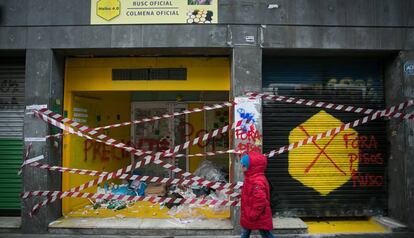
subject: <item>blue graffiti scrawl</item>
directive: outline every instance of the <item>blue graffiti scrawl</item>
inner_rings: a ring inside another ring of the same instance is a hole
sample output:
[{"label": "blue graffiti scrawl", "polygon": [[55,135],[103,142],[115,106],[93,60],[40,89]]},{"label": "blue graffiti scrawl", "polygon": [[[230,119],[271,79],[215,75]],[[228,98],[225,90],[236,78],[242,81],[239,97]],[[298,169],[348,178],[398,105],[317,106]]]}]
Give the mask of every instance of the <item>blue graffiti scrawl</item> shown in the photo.
[{"label": "blue graffiti scrawl", "polygon": [[241,125],[241,128],[243,132],[247,132],[249,129],[249,125],[255,123],[254,114],[255,113],[250,113],[245,111],[245,109],[241,108],[240,108],[236,111],[238,112],[241,119],[242,119],[247,121]]}]

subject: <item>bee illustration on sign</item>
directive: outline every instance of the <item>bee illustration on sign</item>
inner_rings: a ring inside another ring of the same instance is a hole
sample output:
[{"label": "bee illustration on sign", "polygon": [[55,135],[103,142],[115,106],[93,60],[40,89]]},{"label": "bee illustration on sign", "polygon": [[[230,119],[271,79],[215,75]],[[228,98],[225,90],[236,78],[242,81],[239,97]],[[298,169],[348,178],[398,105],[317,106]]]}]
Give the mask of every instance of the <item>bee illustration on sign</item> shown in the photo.
[{"label": "bee illustration on sign", "polygon": [[99,0],[96,4],[96,15],[106,20],[107,21],[109,21],[120,15],[121,10],[121,4],[119,0]]}]

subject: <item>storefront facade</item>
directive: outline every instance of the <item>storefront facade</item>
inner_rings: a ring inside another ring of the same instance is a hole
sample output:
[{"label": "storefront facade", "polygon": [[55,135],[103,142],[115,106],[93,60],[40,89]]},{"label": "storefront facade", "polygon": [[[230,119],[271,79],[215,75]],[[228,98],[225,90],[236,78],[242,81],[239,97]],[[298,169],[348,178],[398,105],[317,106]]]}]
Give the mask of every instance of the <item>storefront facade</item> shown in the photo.
[{"label": "storefront facade", "polygon": [[[129,1],[131,6],[115,6],[119,1],[57,1],[1,1],[2,16],[0,20],[0,82],[1,86],[0,131],[0,171],[18,170],[24,150],[31,144],[30,157],[45,154],[45,164],[102,171],[112,171],[132,163],[133,157],[116,149],[84,141],[72,135],[57,140],[39,141],[34,140],[59,131],[22,111],[26,106],[46,104],[51,110],[93,128],[158,115],[162,112],[171,113],[232,100],[251,91],[380,110],[413,98],[413,75],[410,65],[414,60],[413,19],[409,16],[414,7],[410,1],[349,2],[335,1],[313,3],[300,1],[222,1],[185,12],[182,23],[180,6],[155,6],[178,8],[174,10],[139,13],[141,1]],[[410,182],[414,177],[412,121],[396,119],[375,121],[338,135],[336,139],[328,138],[269,159],[267,175],[278,191],[277,216],[309,218],[341,218],[386,216],[400,221],[414,230],[414,187]],[[3,172],[0,210],[6,215],[8,210],[21,211],[22,231],[28,233],[62,232],[73,233],[118,234],[117,229],[97,229],[92,232],[75,228],[51,229],[48,224],[63,216],[72,215],[89,201],[83,199],[65,199],[43,207],[35,217],[27,216],[33,206],[41,200],[37,198],[20,201],[16,196],[21,185],[23,191],[64,191],[89,180],[85,175],[63,174],[25,167],[21,178]],[[258,148],[266,152],[364,116],[365,115],[263,100],[260,119],[257,124],[263,139]],[[222,126],[233,119],[235,112],[230,109],[212,113],[190,114],[166,120],[154,127],[139,125],[103,131],[106,135],[150,151],[167,148]],[[159,234],[236,234],[240,232],[238,208],[232,208],[222,218],[231,220],[231,230],[193,229],[158,230]],[[219,140],[187,148],[183,153],[190,154],[229,149],[239,146],[231,133]],[[240,166],[235,156],[227,155],[216,160],[228,174],[228,180],[235,182],[243,180]],[[176,158],[169,162],[186,171],[193,172],[201,165],[201,158],[188,159]],[[170,171],[147,169],[155,176],[175,176]],[[123,234],[135,234],[133,229],[122,229]],[[154,230],[142,229],[141,234],[153,234]],[[110,10],[99,4],[116,4]],[[129,8],[128,15],[123,15],[123,7]],[[194,1],[183,1],[184,5],[192,5]],[[146,21],[141,21],[142,14],[146,15]],[[170,1],[154,1],[165,4]],[[155,218],[163,218],[160,212]]]},{"label": "storefront facade", "polygon": [[[228,101],[230,85],[230,65],[227,57],[189,57],[185,58],[171,57],[118,57],[116,58],[76,59],[66,59],[64,112],[70,118],[91,128],[110,125],[126,121],[131,121],[189,110],[224,101]],[[109,137],[119,140],[132,147],[155,152],[168,149],[223,126],[228,120],[229,109],[225,108],[215,111],[209,111],[169,118],[151,123],[134,124],[116,129],[107,129],[103,132]],[[73,135],[64,137],[63,166],[70,168],[81,168],[102,171],[113,171],[126,166],[135,161],[128,152]],[[119,215],[106,212],[87,212],[84,207],[90,203],[87,199],[63,199],[62,212],[64,216],[85,217],[103,217]],[[228,149],[228,133],[212,140],[198,143],[181,152],[186,155]],[[178,157],[173,159],[168,159],[169,163],[193,174],[200,166],[203,157]],[[135,171],[143,175],[163,178],[178,177],[172,172],[155,164],[146,166]],[[63,174],[61,187],[65,191],[89,181],[91,176],[72,174]],[[169,217],[166,212],[158,207],[151,212],[139,210],[127,211],[125,216],[152,218]],[[225,173],[229,174],[229,157],[224,155],[209,159]],[[206,216],[229,218],[229,210],[224,213],[212,215],[207,212]],[[153,205],[141,205],[152,211]],[[96,186],[89,189],[96,192]],[[137,76],[138,69],[142,76]],[[180,80],[174,78],[183,76]]]}]

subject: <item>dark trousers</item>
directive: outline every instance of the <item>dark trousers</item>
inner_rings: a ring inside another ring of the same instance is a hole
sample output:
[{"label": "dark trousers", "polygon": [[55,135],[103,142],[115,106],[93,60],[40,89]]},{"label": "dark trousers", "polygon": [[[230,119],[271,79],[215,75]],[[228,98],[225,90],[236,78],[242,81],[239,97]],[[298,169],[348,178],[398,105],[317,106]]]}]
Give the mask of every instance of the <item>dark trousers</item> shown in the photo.
[{"label": "dark trousers", "polygon": [[[275,238],[274,235],[270,232],[272,231],[266,230],[259,230],[260,235],[264,238]],[[252,230],[248,229],[242,227],[242,231],[241,238],[249,238]]]}]

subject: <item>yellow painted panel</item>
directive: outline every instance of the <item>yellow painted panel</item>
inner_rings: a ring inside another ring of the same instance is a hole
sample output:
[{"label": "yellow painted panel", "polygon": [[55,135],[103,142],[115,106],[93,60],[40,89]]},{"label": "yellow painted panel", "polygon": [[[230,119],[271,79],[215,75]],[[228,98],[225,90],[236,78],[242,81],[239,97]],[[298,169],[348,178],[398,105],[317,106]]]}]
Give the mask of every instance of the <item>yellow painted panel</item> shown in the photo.
[{"label": "yellow painted panel", "polygon": [[[187,132],[191,134],[189,139],[194,139],[192,138],[198,137],[197,132],[198,132],[204,128],[204,112],[200,112],[198,113],[193,113],[188,115],[188,121],[190,125],[191,129]],[[203,159],[203,157],[189,157],[189,172],[193,173],[199,166],[201,163]],[[205,152],[203,148],[197,145],[193,145],[189,147],[189,154],[193,154]],[[192,104],[188,104],[188,109],[199,108],[203,106],[203,104],[195,103],[190,103]]]},{"label": "yellow painted panel", "polygon": [[[217,91],[230,90],[230,66],[228,58],[148,58],[143,57],[139,58],[103,58],[81,59],[75,58],[67,60],[66,86],[65,91]],[[112,68],[119,69],[144,68],[187,68],[187,80],[156,80],[112,81]]]},{"label": "yellow painted panel", "polygon": [[[64,147],[64,154],[66,149],[71,154],[68,156],[64,156],[64,166],[71,168],[87,168],[93,170],[98,170],[102,171],[98,163],[86,158],[91,157],[91,153],[87,153],[83,152],[84,144],[87,141],[80,137],[71,135],[70,138],[71,143],[69,147]],[[70,110],[71,112],[70,118],[76,120],[80,123],[89,127],[96,127],[95,119],[97,115],[97,107],[100,103],[100,99],[95,99],[82,97],[73,97],[73,108]],[[63,186],[63,191],[81,184],[95,178],[89,176],[72,174],[63,177],[64,183],[69,187]],[[84,206],[87,201],[86,199],[78,199],[68,198],[63,201],[64,215],[67,207],[74,208]],[[86,190],[84,192],[94,192],[94,187]]]},{"label": "yellow painted panel", "polygon": [[[358,162],[349,159],[349,154],[359,154],[359,149],[348,145],[345,139],[349,135],[357,136],[358,132],[351,128],[341,132],[333,136],[316,141],[303,146],[295,150],[289,152],[289,174],[304,185],[314,189],[319,192],[321,196],[325,196],[340,187],[352,178],[353,172],[358,171]],[[328,130],[342,125],[344,123],[322,110],[294,129],[289,133],[289,143],[293,143],[305,139],[310,136],[319,134]]]},{"label": "yellow painted panel", "polygon": [[304,221],[308,226],[308,232],[311,234],[323,234],[344,233],[365,233],[363,232],[372,233],[384,233],[388,231],[371,219],[369,220],[345,220],[341,221],[336,220],[330,221]]},{"label": "yellow painted panel", "polygon": [[[83,96],[74,96],[72,102],[73,107],[66,109],[69,118],[74,118],[81,123],[91,127],[96,127],[116,123],[123,121],[128,121],[130,117],[130,97],[128,93],[121,93],[107,92],[105,93],[77,93]],[[72,135],[64,138],[63,161],[64,167],[87,169],[101,171],[113,171],[125,166],[130,163],[130,156],[119,149],[116,149],[104,144],[89,141],[74,135]],[[89,176],[65,173],[63,177],[63,190],[67,190],[96,178]],[[129,127],[123,127],[107,130],[102,132],[113,138],[126,142],[129,141],[130,133]],[[89,201],[85,199],[67,198],[63,200],[63,214],[66,214],[72,210],[83,206]],[[96,187],[85,190],[85,192],[96,192]]]},{"label": "yellow painted panel", "polygon": [[[137,91],[230,91],[230,64],[228,58],[170,58],[142,57],[140,58],[91,58],[87,59],[73,58],[66,59],[64,109],[70,119],[74,116],[73,108],[77,107],[81,108],[86,107],[91,113],[88,117],[87,125],[95,127],[130,120],[130,92]],[[89,144],[73,136],[64,137],[63,163],[65,167],[112,171],[125,166],[130,162],[128,156],[120,160],[116,159],[116,155],[121,155],[118,150],[113,157],[110,147]],[[112,72],[114,68],[118,69],[141,68],[187,68],[187,80],[132,81],[112,81]],[[64,173],[62,184],[63,190],[66,190],[94,178],[92,177]],[[63,214],[67,214],[84,206],[87,200],[66,198],[63,202]],[[121,128],[105,131],[109,136],[119,140],[130,141],[130,127]],[[204,124],[202,112],[194,118],[190,119],[196,128],[202,129]],[[200,161],[190,165],[190,169],[196,170]],[[191,153],[202,151],[201,147],[194,150],[190,149]],[[90,99],[75,99],[75,95]],[[97,188],[92,188],[87,191],[95,192]],[[107,159],[108,153],[114,158]],[[209,218],[215,215],[208,215]],[[98,102],[92,104],[94,100]]]},{"label": "yellow painted panel", "polygon": [[112,217],[124,217],[147,218],[169,218],[173,217],[180,218],[208,218],[212,219],[229,218],[230,216],[230,209],[226,208],[215,210],[206,206],[197,208],[189,209],[184,209],[177,213],[167,213],[171,210],[164,206],[162,207],[158,204],[154,204],[150,202],[144,201],[134,203],[123,210],[112,210],[104,208],[93,209],[92,204],[83,208],[78,209],[73,211],[68,214],[69,217],[97,217],[101,218]]}]

